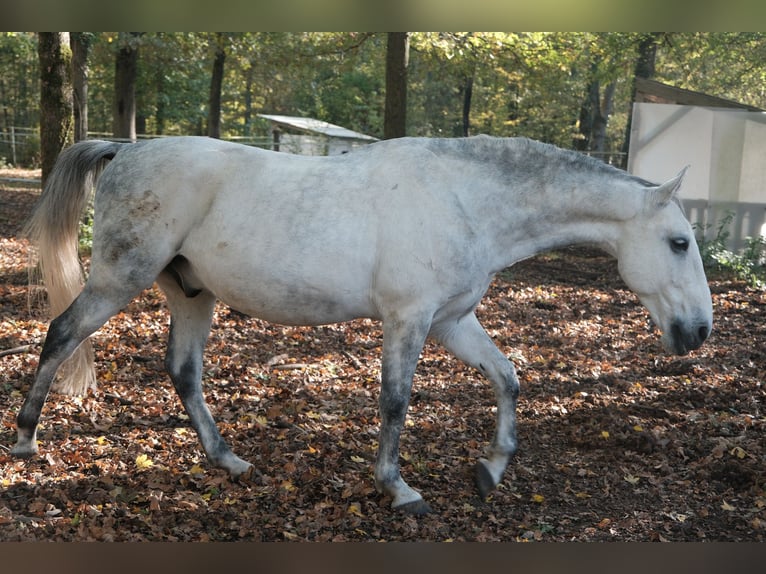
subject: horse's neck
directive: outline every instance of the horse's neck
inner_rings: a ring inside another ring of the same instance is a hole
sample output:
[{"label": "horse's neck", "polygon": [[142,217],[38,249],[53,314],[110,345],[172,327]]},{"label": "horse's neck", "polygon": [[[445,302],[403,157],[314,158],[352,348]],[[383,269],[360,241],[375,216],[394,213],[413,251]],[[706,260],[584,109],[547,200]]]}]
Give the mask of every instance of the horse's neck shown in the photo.
[{"label": "horse's neck", "polygon": [[541,184],[539,177],[528,178],[513,182],[510,187],[510,194],[513,200],[495,212],[495,220],[492,226],[497,234],[494,240],[497,244],[495,252],[500,258],[496,263],[496,268],[500,269],[521,260],[549,250],[577,244],[590,244],[601,248],[610,253],[615,254],[622,221],[636,213],[638,194],[625,193],[627,183],[564,173],[554,173]]}]

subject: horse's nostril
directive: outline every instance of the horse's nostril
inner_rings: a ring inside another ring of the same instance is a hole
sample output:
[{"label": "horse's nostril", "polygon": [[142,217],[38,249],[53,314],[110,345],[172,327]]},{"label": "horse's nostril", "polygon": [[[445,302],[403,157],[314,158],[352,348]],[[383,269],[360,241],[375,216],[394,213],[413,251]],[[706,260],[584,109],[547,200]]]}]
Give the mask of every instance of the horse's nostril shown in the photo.
[{"label": "horse's nostril", "polygon": [[709,334],[709,330],[707,326],[700,326],[698,332],[700,342],[702,342],[706,340]]}]

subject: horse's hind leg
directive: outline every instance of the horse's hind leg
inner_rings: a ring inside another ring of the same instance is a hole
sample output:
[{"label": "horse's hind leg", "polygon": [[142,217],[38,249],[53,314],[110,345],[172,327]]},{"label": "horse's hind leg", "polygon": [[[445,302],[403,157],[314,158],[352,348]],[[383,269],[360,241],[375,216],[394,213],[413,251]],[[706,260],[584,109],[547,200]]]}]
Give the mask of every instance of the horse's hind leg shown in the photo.
[{"label": "horse's hind leg", "polygon": [[86,339],[100,327],[125,304],[130,297],[117,299],[103,294],[90,283],[65,311],[51,322],[41,354],[35,379],[17,417],[18,436],[17,441],[11,452],[14,456],[29,457],[38,452],[36,434],[42,409],[57,371],[61,365],[77,348]]},{"label": "horse's hind leg", "polygon": [[158,277],[157,282],[165,293],[171,314],[171,321],[168,348],[165,364],[177,393],[199,438],[201,444],[211,464],[224,469],[235,479],[251,471],[252,465],[234,455],[220,434],[204,399],[201,383],[204,347],[209,334],[216,297],[208,291],[202,290],[192,296],[187,296],[175,277],[170,273],[164,272]]},{"label": "horse's hind leg", "polygon": [[516,407],[519,390],[519,384],[514,366],[498,349],[479,323],[475,315],[471,314],[462,318],[458,321],[435,327],[431,334],[439,342],[459,359],[483,373],[493,384],[497,402],[497,417],[495,434],[485,458],[480,458],[477,464],[476,482],[480,495],[484,500],[501,480],[508,463],[517,450],[516,419]]}]

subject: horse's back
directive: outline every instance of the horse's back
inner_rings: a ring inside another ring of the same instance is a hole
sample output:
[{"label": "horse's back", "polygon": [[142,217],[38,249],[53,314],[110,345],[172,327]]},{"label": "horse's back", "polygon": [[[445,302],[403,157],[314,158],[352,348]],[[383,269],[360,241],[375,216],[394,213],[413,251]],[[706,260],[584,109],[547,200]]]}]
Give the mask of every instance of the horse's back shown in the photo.
[{"label": "horse's back", "polygon": [[[189,261],[196,279],[230,305],[252,315],[284,323],[329,323],[361,316],[380,317],[388,301],[404,296],[417,299],[454,265],[454,253],[444,254],[450,232],[450,208],[434,195],[440,189],[430,181],[438,167],[425,170],[425,163],[435,158],[419,141],[387,142],[341,156],[317,158],[272,152],[206,138],[168,138],[126,147],[104,173],[96,208],[101,214],[94,242],[94,260],[109,262],[120,256],[131,266],[140,265],[155,274],[177,254]],[[124,253],[125,246],[132,246],[131,253]]]}]

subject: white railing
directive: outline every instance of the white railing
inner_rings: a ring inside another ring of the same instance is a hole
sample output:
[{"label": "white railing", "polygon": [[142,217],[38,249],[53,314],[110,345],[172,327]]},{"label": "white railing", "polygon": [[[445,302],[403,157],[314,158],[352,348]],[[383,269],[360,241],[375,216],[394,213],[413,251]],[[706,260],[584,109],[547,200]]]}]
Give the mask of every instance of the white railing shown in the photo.
[{"label": "white railing", "polygon": [[707,200],[701,199],[697,200],[684,200],[683,203],[689,220],[696,228],[698,239],[715,240],[720,227],[727,218],[732,219],[724,231],[728,232],[728,236],[725,242],[727,249],[734,252],[741,251],[746,245],[746,238],[755,238],[766,235],[766,203],[728,202],[711,202]]},{"label": "white railing", "polygon": [[[0,165],[5,164],[13,166],[28,164],[35,160],[34,155],[39,155],[39,129],[13,126],[0,129]],[[259,137],[233,136],[220,139],[257,147],[268,148],[273,147],[273,139],[269,137]],[[110,132],[88,132],[88,139],[103,139],[111,141],[132,141],[126,138],[114,138]],[[151,139],[168,136],[145,134],[138,134],[137,139]]]},{"label": "white railing", "polygon": [[33,153],[39,146],[39,130],[36,128],[28,128],[12,126],[0,130],[0,163],[7,163],[14,166],[29,159],[29,154]]}]

